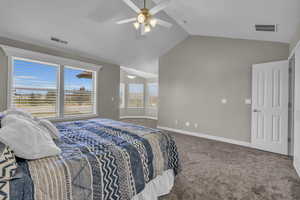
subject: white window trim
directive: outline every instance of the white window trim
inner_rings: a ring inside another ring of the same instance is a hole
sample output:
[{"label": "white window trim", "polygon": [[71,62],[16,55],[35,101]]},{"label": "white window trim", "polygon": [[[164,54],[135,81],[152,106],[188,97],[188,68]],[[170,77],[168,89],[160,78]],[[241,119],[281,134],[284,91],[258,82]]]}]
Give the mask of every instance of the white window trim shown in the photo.
[{"label": "white window trim", "polygon": [[[8,59],[8,72],[7,95],[7,107],[11,109],[11,90],[13,83],[13,62],[14,58],[18,58],[31,60],[40,62],[45,63],[55,64],[59,66],[59,76],[57,80],[58,88],[58,96],[57,107],[58,117],[45,118],[51,120],[68,120],[86,118],[91,117],[95,117],[99,116],[98,109],[98,103],[97,99],[99,91],[97,86],[98,78],[98,71],[102,69],[103,66],[70,59],[65,58],[36,52],[17,48],[3,45],[0,46],[3,49]],[[95,72],[95,76],[93,85],[95,89],[94,103],[95,101],[94,108],[94,113],[90,114],[70,116],[62,116],[64,103],[64,90],[64,85],[64,81],[63,73],[60,71],[63,71],[63,66],[72,66],[82,69]]]},{"label": "white window trim", "polygon": [[46,62],[53,64],[69,66],[74,66],[79,67],[82,69],[96,71],[100,70],[103,66],[85,62],[80,61],[61,57],[57,56],[54,56],[47,54],[22,49],[3,45],[0,46],[4,51],[7,57],[18,57],[42,62],[43,63],[48,63]]},{"label": "white window trim", "polygon": [[[82,114],[79,116],[75,115],[71,115],[63,116],[63,112],[59,111],[60,117],[60,119],[66,119],[68,120],[81,118],[85,119],[86,118],[98,116],[98,103],[97,99],[98,95],[98,89],[97,85],[98,77],[98,70],[84,69],[87,71],[89,71],[94,73],[93,84],[93,88],[95,92],[93,96],[93,102],[95,102],[93,106],[94,106],[93,109],[94,112],[91,114]],[[65,90],[64,89],[64,67],[76,69],[83,69],[82,67],[74,66],[61,65],[62,70],[63,72],[60,72],[60,74],[63,74],[62,78],[61,76],[60,78],[60,82],[61,80],[62,84],[60,83],[61,88],[59,94],[61,96],[60,99],[61,102],[64,102],[64,94]],[[60,109],[64,110],[64,103],[59,103],[60,105]]]},{"label": "white window trim", "polygon": [[126,90],[126,84],[122,82],[120,84],[120,92],[122,88],[123,89],[122,94],[124,95],[120,98],[122,98],[122,104],[119,105],[120,109],[124,109],[125,108],[125,104],[126,94],[125,96]]}]

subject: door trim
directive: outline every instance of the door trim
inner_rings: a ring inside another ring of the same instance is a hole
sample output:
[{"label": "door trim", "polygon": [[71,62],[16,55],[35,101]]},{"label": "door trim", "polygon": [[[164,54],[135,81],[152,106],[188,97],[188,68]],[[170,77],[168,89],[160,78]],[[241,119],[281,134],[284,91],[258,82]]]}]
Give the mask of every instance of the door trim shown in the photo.
[{"label": "door trim", "polygon": [[[288,143],[289,151],[289,155],[292,156],[294,155],[294,126],[295,108],[295,66],[295,55],[296,54],[292,55],[288,61],[289,61],[289,106],[288,110],[289,114],[288,119],[288,135],[289,139]],[[292,67],[291,64],[292,59],[294,61],[294,65]]]}]

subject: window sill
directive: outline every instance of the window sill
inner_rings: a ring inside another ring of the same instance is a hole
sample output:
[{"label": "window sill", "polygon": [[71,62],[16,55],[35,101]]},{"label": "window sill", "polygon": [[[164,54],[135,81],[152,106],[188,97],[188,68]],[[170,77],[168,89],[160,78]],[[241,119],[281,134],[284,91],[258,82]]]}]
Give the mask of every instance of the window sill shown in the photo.
[{"label": "window sill", "polygon": [[61,122],[70,121],[79,120],[83,120],[99,117],[99,115],[95,114],[85,114],[87,115],[73,116],[68,116],[61,118],[56,117],[54,118],[44,118],[47,119],[52,122]]}]

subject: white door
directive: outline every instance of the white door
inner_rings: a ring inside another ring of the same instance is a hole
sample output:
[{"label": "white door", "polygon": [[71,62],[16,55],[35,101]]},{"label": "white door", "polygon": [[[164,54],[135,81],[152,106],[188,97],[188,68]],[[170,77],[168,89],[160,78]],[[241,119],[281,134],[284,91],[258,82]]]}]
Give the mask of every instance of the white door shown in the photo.
[{"label": "white door", "polygon": [[260,149],[273,152],[288,155],[288,95],[289,91],[288,87],[289,83],[288,80],[289,74],[288,70],[289,66],[288,61],[281,61],[277,62],[267,63],[253,65],[252,74],[252,135],[251,139],[252,145]]}]

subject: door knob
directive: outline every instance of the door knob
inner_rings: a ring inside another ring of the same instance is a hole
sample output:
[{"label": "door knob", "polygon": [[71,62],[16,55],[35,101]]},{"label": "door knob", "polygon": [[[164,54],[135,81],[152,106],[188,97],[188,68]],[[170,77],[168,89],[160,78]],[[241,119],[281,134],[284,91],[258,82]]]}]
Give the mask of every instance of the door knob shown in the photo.
[{"label": "door knob", "polygon": [[257,113],[262,111],[259,111],[261,110],[256,109],[255,109],[252,111]]}]

